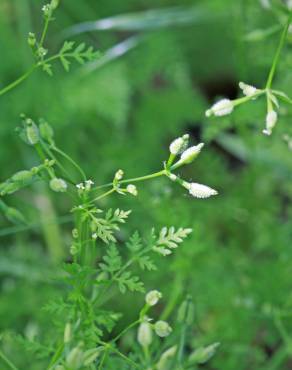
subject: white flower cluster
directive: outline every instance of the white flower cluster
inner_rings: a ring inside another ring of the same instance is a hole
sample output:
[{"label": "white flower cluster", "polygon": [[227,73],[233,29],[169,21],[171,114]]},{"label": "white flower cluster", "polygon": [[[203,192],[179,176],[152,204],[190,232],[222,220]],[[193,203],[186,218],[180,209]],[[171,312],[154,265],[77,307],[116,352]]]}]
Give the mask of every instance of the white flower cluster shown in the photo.
[{"label": "white flower cluster", "polygon": [[[166,337],[173,331],[169,324],[166,321],[160,320],[151,325],[151,321],[153,321],[146,316],[144,316],[143,320],[140,325],[138,329],[137,339],[139,344],[144,348],[147,348],[152,343],[153,331],[160,337]],[[156,305],[163,295],[157,290],[152,290],[146,294],[145,299],[147,305],[146,308],[152,306]]]},{"label": "white flower cluster", "polygon": [[205,185],[194,183],[189,183],[181,179],[171,171],[176,169],[182,166],[190,163],[197,158],[204,146],[204,143],[200,143],[194,146],[188,148],[184,147],[184,149],[181,153],[181,148],[184,144],[183,137],[189,139],[188,135],[185,135],[174,140],[170,145],[170,155],[175,157],[180,151],[181,154],[179,160],[171,166],[169,168],[167,175],[170,179],[170,180],[178,183],[184,187],[189,190],[190,195],[199,198],[207,198],[214,195],[218,194],[217,191]]},{"label": "white flower cluster", "polygon": [[91,180],[86,180],[83,184],[83,182],[76,185],[76,187],[80,192],[87,191],[91,190],[92,185],[94,185],[94,182]]},{"label": "white flower cluster", "polygon": [[288,102],[291,101],[288,96],[284,93],[280,91],[272,90],[268,88],[263,89],[259,89],[251,85],[247,84],[243,82],[239,82],[239,86],[243,93],[244,97],[233,100],[227,99],[225,98],[221,100],[214,104],[211,108],[206,111],[206,116],[209,117],[213,115],[216,116],[222,116],[230,114],[236,106],[243,104],[251,100],[254,100],[261,95],[265,94],[267,98],[267,107],[268,112],[266,116],[265,124],[265,128],[262,132],[266,135],[271,135],[272,131],[276,124],[278,119],[278,115],[276,110],[274,108],[275,106],[279,110],[279,105],[278,101],[277,96]]},{"label": "white flower cluster", "polygon": [[124,175],[124,171],[120,169],[115,173],[115,174],[113,182],[113,185],[116,191],[120,194],[125,195],[126,193],[136,196],[138,195],[138,191],[136,186],[132,184],[128,184],[126,188],[124,188],[124,189],[120,187],[120,181],[123,179]]}]

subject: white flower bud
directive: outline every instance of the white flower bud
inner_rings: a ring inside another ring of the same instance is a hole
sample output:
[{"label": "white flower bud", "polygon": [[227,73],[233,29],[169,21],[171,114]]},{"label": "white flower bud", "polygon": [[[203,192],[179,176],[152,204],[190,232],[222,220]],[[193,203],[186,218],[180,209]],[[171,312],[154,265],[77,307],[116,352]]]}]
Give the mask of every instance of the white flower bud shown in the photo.
[{"label": "white flower bud", "polygon": [[190,135],[186,134],[182,137],[180,137],[176,139],[170,144],[169,149],[171,154],[176,155],[177,155],[184,151],[186,147],[188,142],[189,136]]},{"label": "white flower bud", "polygon": [[157,304],[159,300],[162,296],[162,294],[157,290],[152,290],[146,294],[145,300],[146,302],[149,306],[153,306]]},{"label": "white flower bud", "polygon": [[129,184],[126,189],[128,190],[126,191],[134,196],[137,196],[138,192],[136,186],[132,184]]},{"label": "white flower bud", "polygon": [[272,110],[273,111],[269,111],[266,117],[266,129],[263,130],[263,133],[266,135],[271,135],[273,129],[277,122],[278,116],[276,111]]},{"label": "white flower bud", "polygon": [[222,99],[213,105],[210,109],[206,111],[206,116],[209,117],[212,115],[218,116],[222,116],[230,114],[233,110],[234,109],[234,105],[232,101],[229,99]]},{"label": "white flower bud", "polygon": [[190,194],[195,197],[198,198],[207,198],[214,195],[217,195],[218,193],[217,191],[205,185],[197,183],[189,183],[185,182],[184,181],[183,186],[188,189]]},{"label": "white flower bud", "polygon": [[193,146],[189,148],[183,152],[179,161],[177,164],[178,165],[188,164],[192,162],[200,153],[204,145],[205,144],[201,143],[199,145]]},{"label": "white flower bud", "polygon": [[192,364],[204,364],[212,357],[213,357],[216,352],[217,348],[219,347],[220,343],[215,343],[206,347],[200,347],[193,352],[190,356],[189,358],[189,362]]},{"label": "white flower bud", "polygon": [[119,169],[115,174],[115,175],[114,179],[118,181],[119,181],[123,178],[124,172],[123,170]]},{"label": "white flower bud", "polygon": [[242,82],[241,83],[240,81],[239,86],[242,91],[244,95],[248,96],[252,96],[257,92],[257,88],[254,87],[254,86],[246,84]]},{"label": "white flower bud", "polygon": [[145,321],[141,323],[138,329],[137,339],[139,343],[142,347],[147,347],[151,344],[152,340],[152,329],[150,323],[147,321]]},{"label": "white flower bud", "polygon": [[160,320],[161,321],[157,321],[154,325],[154,329],[157,335],[161,337],[165,337],[169,335],[172,331],[172,329],[168,323],[164,321]]},{"label": "white flower bud", "polygon": [[50,187],[53,191],[58,192],[66,192],[68,187],[66,182],[63,179],[59,178],[53,178],[50,182]]},{"label": "white flower bud", "polygon": [[35,47],[36,42],[36,38],[34,33],[30,32],[29,32],[27,41],[28,41],[29,46],[33,47],[34,45]]},{"label": "white flower bud", "polygon": [[78,369],[82,364],[83,357],[83,353],[79,345],[70,351],[66,358],[66,365],[70,368],[74,369]]},{"label": "white flower bud", "polygon": [[66,323],[64,331],[64,342],[65,344],[70,342],[71,340],[72,332],[72,328],[70,323]]},{"label": "white flower bud", "polygon": [[174,347],[171,347],[162,353],[162,354],[157,364],[156,365],[157,370],[164,370],[169,369],[170,363],[175,355],[177,351],[177,346],[172,346]]},{"label": "white flower bud", "polygon": [[84,352],[83,357],[83,365],[86,366],[90,366],[96,359],[104,349],[104,347],[100,346],[99,347],[90,349]]}]

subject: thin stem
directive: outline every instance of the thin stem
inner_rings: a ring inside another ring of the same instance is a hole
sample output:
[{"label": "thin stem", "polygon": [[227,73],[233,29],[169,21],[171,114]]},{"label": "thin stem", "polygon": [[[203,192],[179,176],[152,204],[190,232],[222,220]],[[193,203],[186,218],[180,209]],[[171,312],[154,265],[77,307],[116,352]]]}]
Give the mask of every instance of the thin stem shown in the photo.
[{"label": "thin stem", "polygon": [[51,19],[51,15],[47,17],[46,18],[44,27],[39,44],[39,48],[43,46],[44,41],[48,30],[49,23]]},{"label": "thin stem", "polygon": [[56,152],[63,156],[65,158],[78,170],[82,177],[85,182],[87,178],[86,175],[82,169],[73,159],[60,149],[55,146],[52,146],[51,149]]},{"label": "thin stem", "polygon": [[13,370],[19,370],[5,355],[0,349],[0,357],[9,367],[10,368]]},{"label": "thin stem", "polygon": [[[119,184],[123,184],[137,182],[147,180],[161,176],[166,175],[166,171],[165,170],[161,170],[161,171],[156,172],[149,175],[139,177],[128,179],[123,180],[119,181]],[[112,186],[112,182],[95,187],[96,188],[92,188],[92,192],[93,191],[99,190],[106,187]]]},{"label": "thin stem", "polygon": [[270,70],[266,85],[266,89],[270,89],[272,85],[273,79],[275,74],[276,68],[278,64],[280,55],[286,40],[287,35],[291,21],[292,15],[292,11],[290,11],[286,24],[281,35],[280,41],[273,60],[272,66]]},{"label": "thin stem", "polygon": [[115,193],[115,189],[113,188],[111,189],[110,190],[95,198],[90,202],[94,202],[99,200],[113,193],[114,191]]},{"label": "thin stem", "polygon": [[182,328],[181,333],[179,346],[177,355],[177,359],[178,363],[180,366],[181,367],[182,365],[184,353],[185,340],[186,332],[186,328],[185,324]]},{"label": "thin stem", "polygon": [[29,70],[17,79],[2,89],[0,91],[0,96],[3,95],[18,85],[29,77],[34,71],[34,70],[39,67],[37,65],[33,65]]},{"label": "thin stem", "polygon": [[233,100],[233,106],[235,107],[242,104],[247,102],[265,93],[265,90],[259,90],[259,91],[252,95],[248,96],[244,96],[244,97]]},{"label": "thin stem", "polygon": [[64,349],[64,344],[62,344],[64,343],[60,344],[55,353],[52,359],[47,368],[47,370],[52,370],[52,369],[57,362],[61,357],[63,353]]},{"label": "thin stem", "polygon": [[161,171],[148,175],[140,177],[124,180],[119,181],[120,184],[136,182],[147,180],[162,176],[166,174],[166,172],[165,170],[161,170]]},{"label": "thin stem", "polygon": [[130,359],[125,355],[119,351],[119,350],[114,347],[109,343],[103,342],[101,341],[100,343],[104,345],[106,348],[105,352],[98,369],[101,370],[106,356],[105,356],[107,352],[109,350],[116,353],[117,354],[126,361],[136,368],[140,369],[140,368],[135,362]]},{"label": "thin stem", "polygon": [[42,61],[36,63],[26,72],[17,79],[0,90],[0,96],[3,95],[17,86],[22,82],[28,78],[34,71],[43,66],[43,65],[56,59],[58,59],[62,56],[72,57],[73,55],[72,53],[68,53],[62,54],[62,55],[59,53]]},{"label": "thin stem", "polygon": [[129,330],[137,325],[141,322],[140,318],[139,320],[137,320],[129,325],[118,334],[111,342],[115,342],[121,338],[119,337],[121,337]]},{"label": "thin stem", "polygon": [[43,148],[48,155],[54,160],[56,164],[67,178],[67,181],[71,183],[73,185],[75,185],[75,181],[71,178],[71,176],[67,170],[65,168],[58,160],[56,157],[45,143],[42,141],[41,143]]},{"label": "thin stem", "polygon": [[108,351],[109,349],[107,344],[107,348],[105,350],[102,358],[99,365],[98,370],[102,370],[103,366],[104,363],[107,357]]}]

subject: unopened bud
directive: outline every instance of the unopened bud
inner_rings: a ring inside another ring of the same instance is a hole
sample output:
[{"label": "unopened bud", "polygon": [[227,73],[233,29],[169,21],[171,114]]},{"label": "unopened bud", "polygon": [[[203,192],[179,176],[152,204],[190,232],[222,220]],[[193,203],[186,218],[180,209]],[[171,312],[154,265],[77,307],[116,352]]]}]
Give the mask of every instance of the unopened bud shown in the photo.
[{"label": "unopened bud", "polygon": [[53,143],[53,140],[54,132],[52,128],[46,121],[42,120],[41,121],[39,127],[40,133],[42,138],[48,142],[51,143]]},{"label": "unopened bud", "polygon": [[78,369],[80,366],[81,368],[83,357],[83,353],[79,345],[71,350],[66,358],[66,365],[71,369]]},{"label": "unopened bud", "polygon": [[37,144],[39,141],[39,130],[36,124],[30,119],[26,119],[25,124],[26,127],[25,128],[26,137],[28,144],[33,145]]},{"label": "unopened bud", "polygon": [[59,178],[53,178],[50,182],[50,187],[53,191],[58,192],[66,192],[68,187],[66,182],[63,179]]},{"label": "unopened bud", "polygon": [[161,321],[157,321],[154,325],[154,329],[157,335],[161,337],[165,337],[169,335],[172,331],[172,329],[168,323],[164,321],[160,320]]},{"label": "unopened bud", "polygon": [[159,300],[162,296],[162,294],[157,290],[152,290],[146,294],[145,300],[146,302],[149,306],[153,306],[157,304]]},{"label": "unopened bud", "polygon": [[168,370],[170,367],[172,361],[177,351],[177,346],[172,346],[174,347],[171,347],[162,353],[161,357],[160,357],[159,361],[156,365],[157,370]]},{"label": "unopened bud", "polygon": [[194,318],[194,305],[190,297],[186,297],[188,298],[184,300],[179,308],[178,313],[178,322],[182,323],[183,324],[192,325]]},{"label": "unopened bud", "polygon": [[30,32],[29,32],[27,41],[29,46],[32,47],[34,47],[36,43],[36,37],[34,33]]},{"label": "unopened bud", "polygon": [[193,352],[190,356],[189,359],[189,363],[192,364],[204,364],[212,357],[213,357],[216,352],[217,348],[219,347],[220,343],[215,343],[206,347],[200,347]]},{"label": "unopened bud", "polygon": [[147,347],[151,344],[152,340],[152,329],[150,324],[147,319],[141,323],[138,329],[138,332],[137,339],[139,343],[142,347]]},{"label": "unopened bud", "polygon": [[186,134],[185,135],[176,139],[170,144],[169,149],[171,154],[176,155],[177,155],[183,152],[186,148],[188,144],[189,136],[190,135]]},{"label": "unopened bud", "polygon": [[234,109],[234,105],[232,101],[229,99],[222,99],[213,105],[210,109],[206,111],[206,116],[209,117],[213,115],[218,116],[222,116],[230,114],[233,110]]},{"label": "unopened bud", "polygon": [[136,186],[132,184],[129,184],[126,189],[128,190],[126,191],[134,196],[137,196],[138,194],[138,192]]},{"label": "unopened bud", "polygon": [[95,361],[102,351],[103,351],[104,347],[101,346],[96,348],[90,349],[84,352],[83,357],[83,366],[89,366]]},{"label": "unopened bud", "polygon": [[70,323],[66,323],[64,331],[64,343],[66,344],[70,342],[71,340],[72,334],[71,336],[72,332],[72,327]]}]

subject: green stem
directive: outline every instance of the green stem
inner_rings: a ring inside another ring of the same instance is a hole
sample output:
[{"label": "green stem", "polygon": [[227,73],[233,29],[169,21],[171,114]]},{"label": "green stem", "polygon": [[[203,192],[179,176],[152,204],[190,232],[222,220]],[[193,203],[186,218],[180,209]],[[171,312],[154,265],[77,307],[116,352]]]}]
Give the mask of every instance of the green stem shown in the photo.
[{"label": "green stem", "polygon": [[43,30],[39,44],[39,48],[42,47],[47,33],[50,20],[51,20],[51,16],[48,16],[45,21],[44,29]]},{"label": "green stem", "polygon": [[91,202],[94,202],[99,200],[113,193],[114,191],[115,193],[115,189],[113,188],[99,196],[93,199]]},{"label": "green stem", "polygon": [[46,142],[41,141],[41,144],[45,152],[54,160],[56,164],[60,169],[66,177],[66,180],[73,185],[75,185],[75,181],[74,180],[66,169],[59,161],[49,148],[45,143]]},{"label": "green stem", "polygon": [[155,173],[148,175],[140,177],[133,178],[131,179],[123,180],[119,181],[120,184],[136,182],[147,180],[162,176],[166,174],[166,171],[164,170],[162,170]]},{"label": "green stem", "polygon": [[[45,161],[47,159],[43,150],[40,144],[38,143],[34,145],[35,149],[36,149],[37,153],[42,161]],[[55,177],[54,172],[54,170],[52,168],[48,167],[46,168],[48,173],[52,180]]]},{"label": "green stem", "polygon": [[111,342],[115,342],[119,340],[120,338],[121,337],[129,330],[137,325],[141,322],[140,318],[139,320],[137,320],[129,325],[118,334]]},{"label": "green stem", "polygon": [[265,90],[259,90],[259,91],[252,95],[248,96],[244,96],[244,97],[233,100],[233,106],[235,107],[242,104],[247,102],[265,93]]},{"label": "green stem", "polygon": [[270,89],[272,85],[273,79],[275,74],[276,68],[278,64],[280,55],[286,40],[287,35],[291,21],[292,15],[292,11],[290,11],[286,24],[281,35],[280,41],[273,60],[272,66],[269,73],[266,85],[266,89]]},{"label": "green stem", "polygon": [[26,72],[17,79],[0,90],[0,96],[3,95],[17,86],[22,82],[28,78],[33,72],[45,64],[54,60],[58,59],[62,56],[72,57],[74,53],[68,53],[62,54],[58,53],[58,54],[39,62],[35,64]]},{"label": "green stem", "polygon": [[8,365],[10,369],[14,370],[18,370],[18,368],[6,357],[4,353],[0,350],[0,357],[3,361],[4,362]]},{"label": "green stem", "polygon": [[177,356],[177,360],[180,367],[182,367],[184,351],[185,339],[186,332],[186,328],[185,324],[182,328],[180,339],[180,341]]},{"label": "green stem", "polygon": [[99,365],[98,370],[102,370],[103,366],[104,363],[107,357],[108,351],[109,349],[107,345],[107,348],[105,350],[102,358]]},{"label": "green stem", "polygon": [[130,359],[125,355],[119,351],[119,350],[114,347],[109,343],[103,342],[101,341],[100,343],[107,347],[98,369],[100,370],[102,369],[101,365],[103,365],[106,355],[108,351],[111,351],[117,354],[127,362],[131,364],[133,366],[138,369],[140,369],[140,368],[135,362]]},{"label": "green stem", "polygon": [[54,146],[52,146],[51,149],[56,152],[58,153],[68,160],[78,171],[81,174],[83,181],[86,181],[87,178],[86,175],[79,165],[69,156],[64,152],[58,148]]},{"label": "green stem", "polygon": [[54,366],[61,357],[63,353],[64,349],[64,344],[62,343],[57,349],[52,359],[47,368],[47,370],[52,370]]},{"label": "green stem", "polygon": [[[137,182],[151,179],[165,175],[166,175],[166,171],[164,170],[162,170],[145,176],[133,178],[119,181],[119,184],[123,184]],[[106,187],[112,186],[112,182],[110,183],[104,184],[96,187],[91,189],[93,191],[99,190]]]},{"label": "green stem", "polygon": [[38,68],[38,66],[37,65],[33,65],[33,67],[32,67],[25,73],[13,82],[8,85],[2,89],[0,91],[0,96],[3,95],[18,85],[29,77],[34,71],[34,70]]}]

